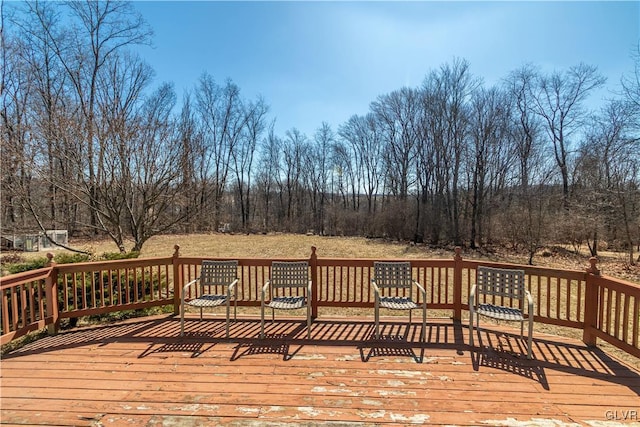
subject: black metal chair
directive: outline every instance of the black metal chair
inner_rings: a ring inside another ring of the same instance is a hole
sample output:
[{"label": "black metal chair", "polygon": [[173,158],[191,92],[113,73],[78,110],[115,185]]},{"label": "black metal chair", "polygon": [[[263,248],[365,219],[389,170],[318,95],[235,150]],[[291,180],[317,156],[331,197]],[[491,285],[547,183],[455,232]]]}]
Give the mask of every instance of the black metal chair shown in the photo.
[{"label": "black metal chair", "polygon": [[[289,262],[274,261],[271,266],[270,277],[263,287],[261,298],[261,322],[260,337],[264,339],[264,316],[265,308],[272,308],[272,321],[275,320],[275,310],[293,310],[306,308],[307,326],[307,337],[310,338],[311,313],[310,301],[311,295],[311,281],[309,278],[309,265],[307,261]],[[268,304],[266,295],[268,290],[270,294],[270,298]]]},{"label": "black metal chair", "polygon": [[[212,308],[222,306],[226,306],[226,337],[229,337],[230,302],[233,300],[234,306],[234,321],[236,320],[237,310],[237,305],[235,293],[235,288],[239,280],[237,272],[238,265],[238,261],[218,261],[206,260],[201,263],[200,276],[185,285],[182,292],[181,305],[181,331],[180,335],[184,336],[184,324],[185,304],[191,306],[200,308],[200,320],[203,320],[203,308]],[[200,283],[199,290],[196,298],[186,300],[185,295],[190,287],[198,282]]]},{"label": "black metal chair", "polygon": [[[412,279],[411,270],[411,266],[409,262],[374,262],[374,275],[372,279],[372,285],[374,289],[375,303],[375,338],[380,339],[379,328],[380,307],[393,310],[409,310],[409,323],[411,323],[411,314],[414,309],[418,309],[422,310],[422,326],[420,338],[421,342],[425,342],[426,318],[426,291],[418,282]],[[419,304],[412,299],[412,289],[414,285],[422,296],[422,300]]]},{"label": "black metal chair", "polygon": [[[534,303],[531,294],[525,287],[525,272],[521,270],[500,269],[490,267],[478,266],[476,284],[473,285],[469,296],[470,322],[469,330],[470,334],[470,346],[474,347],[474,317],[476,318],[475,327],[480,330],[479,321],[481,315],[499,320],[510,321],[519,321],[521,328],[521,338],[523,338],[523,332],[525,317],[528,322],[527,358],[532,359],[532,343]],[[495,304],[496,297],[500,298],[502,303],[511,302],[511,305]],[[524,315],[525,299],[527,303],[527,316]],[[480,301],[480,296],[483,296],[484,300]]]}]

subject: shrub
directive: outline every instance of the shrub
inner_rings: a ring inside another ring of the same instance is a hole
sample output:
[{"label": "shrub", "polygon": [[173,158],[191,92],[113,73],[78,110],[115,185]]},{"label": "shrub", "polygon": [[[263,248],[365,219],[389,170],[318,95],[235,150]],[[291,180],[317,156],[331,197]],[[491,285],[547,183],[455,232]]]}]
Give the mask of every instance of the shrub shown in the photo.
[{"label": "shrub", "polygon": [[103,253],[101,257],[102,259],[107,260],[114,260],[131,259],[138,258],[140,254],[141,253],[136,251],[132,251],[130,252],[125,253],[113,252]]},{"label": "shrub", "polygon": [[90,256],[88,254],[74,253],[72,254],[66,253],[55,254],[54,261],[60,264],[65,264],[85,262],[90,260]]},{"label": "shrub", "polygon": [[0,258],[0,262],[3,264],[14,264],[21,263],[25,261],[24,257],[19,254],[14,252],[15,253],[9,253],[4,255]]},{"label": "shrub", "polygon": [[[44,257],[40,257],[25,261],[23,257],[17,256],[12,257],[4,257],[2,261],[6,270],[10,274],[14,274],[37,269],[46,267],[48,263],[48,258]],[[89,261],[91,256],[84,254],[78,254],[60,253],[55,255],[54,261],[59,264],[68,264]]]},{"label": "shrub", "polygon": [[14,264],[10,264],[5,266],[6,270],[11,274],[21,273],[22,272],[44,268],[48,262],[48,258],[44,257],[35,258],[28,261]]}]

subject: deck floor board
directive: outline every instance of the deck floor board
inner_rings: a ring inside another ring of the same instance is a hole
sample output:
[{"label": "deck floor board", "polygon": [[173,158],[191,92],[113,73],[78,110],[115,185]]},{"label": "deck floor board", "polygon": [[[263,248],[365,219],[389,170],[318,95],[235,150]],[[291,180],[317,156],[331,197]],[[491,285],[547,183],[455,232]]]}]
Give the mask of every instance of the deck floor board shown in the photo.
[{"label": "deck floor board", "polygon": [[298,425],[331,425],[366,426],[420,424],[443,425],[518,425],[522,426],[640,425],[640,373],[596,348],[589,348],[577,340],[534,332],[534,359],[527,361],[518,329],[484,323],[478,348],[468,348],[468,327],[443,319],[429,319],[426,344],[418,343],[420,324],[407,325],[394,318],[383,318],[381,340],[372,340],[373,325],[370,319],[319,319],[313,323],[311,341],[299,319],[278,318],[275,323],[267,322],[267,340],[258,340],[259,320],[246,317],[231,325],[231,339],[224,338],[224,322],[217,316],[198,321],[196,316],[187,318],[185,337],[179,337],[179,317],[158,316],[74,330],[38,340],[2,358],[0,375],[0,425],[119,426]]}]

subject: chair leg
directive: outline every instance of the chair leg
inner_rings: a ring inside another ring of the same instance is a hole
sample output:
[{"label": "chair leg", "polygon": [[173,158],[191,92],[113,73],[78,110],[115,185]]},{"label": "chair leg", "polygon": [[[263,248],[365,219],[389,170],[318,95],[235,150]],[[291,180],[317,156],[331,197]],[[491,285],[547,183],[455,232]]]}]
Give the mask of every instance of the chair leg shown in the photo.
[{"label": "chair leg", "polygon": [[529,316],[528,341],[528,359],[532,359],[532,342],[533,322],[533,318],[530,314]]},{"label": "chair leg", "polygon": [[[480,325],[479,323],[480,319],[480,315],[476,312],[475,314],[474,312],[475,318],[475,322],[471,331],[470,332],[470,344],[472,348],[474,345],[474,336],[480,332]],[[469,320],[473,321],[473,318]]]},{"label": "chair leg", "polygon": [[264,299],[261,304],[261,324],[259,337],[262,339],[265,335],[264,334],[264,308],[265,310],[264,303]]},{"label": "chair leg", "polygon": [[423,319],[421,335],[421,342],[425,343],[424,342],[426,341],[426,303],[425,306],[423,308]]},{"label": "chair leg", "polygon": [[227,298],[226,311],[226,337],[228,340],[229,336],[229,324],[230,308],[229,301]]},{"label": "chair leg", "polygon": [[473,331],[474,327],[474,320],[473,322],[474,312],[472,307],[469,314],[469,344],[470,348],[473,348],[474,344],[474,335]]},{"label": "chair leg", "polygon": [[181,337],[184,336],[184,303],[182,303],[181,306],[181,312],[180,331],[180,335]]},{"label": "chair leg", "polygon": [[374,335],[375,339],[379,339],[380,338],[379,329],[379,302],[377,297],[376,296],[375,303],[375,310],[374,314],[375,318],[375,326]]},{"label": "chair leg", "polygon": [[310,330],[311,326],[311,317],[310,308],[308,304],[307,307],[307,339],[310,340],[311,338]]}]

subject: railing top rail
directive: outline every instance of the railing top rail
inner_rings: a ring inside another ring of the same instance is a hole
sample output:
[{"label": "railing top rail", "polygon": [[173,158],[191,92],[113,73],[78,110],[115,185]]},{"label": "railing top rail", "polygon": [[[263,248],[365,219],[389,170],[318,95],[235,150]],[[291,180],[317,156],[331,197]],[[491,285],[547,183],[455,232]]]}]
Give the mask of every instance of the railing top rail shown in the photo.
[{"label": "railing top rail", "polygon": [[596,282],[606,282],[610,285],[624,287],[628,287],[635,288],[640,290],[640,283],[638,283],[626,280],[605,275],[600,275],[595,278]]},{"label": "railing top rail", "polygon": [[178,258],[178,263],[181,265],[190,265],[199,264],[205,260],[237,260],[240,266],[270,266],[273,261],[284,261],[288,262],[303,261],[308,261],[309,257],[299,258],[253,258],[231,257],[220,257],[194,256],[184,257],[182,256]]},{"label": "railing top rail", "polygon": [[462,264],[463,268],[476,268],[479,266],[488,266],[498,268],[507,268],[511,269],[515,268],[524,270],[526,274],[531,275],[531,274],[540,275],[550,275],[579,280],[584,278],[585,272],[584,270],[579,270],[565,269],[550,267],[534,266],[523,264],[509,263],[478,260],[463,259]]},{"label": "railing top rail", "polygon": [[126,267],[142,267],[151,265],[166,264],[171,264],[174,258],[170,257],[152,257],[150,258],[136,258],[116,260],[100,261],[95,261],[67,264],[56,264],[55,267],[59,273],[67,273],[89,271],[111,269],[115,269],[119,266]]},{"label": "railing top rail", "polygon": [[13,274],[8,276],[0,277],[0,289],[4,290],[13,286],[27,282],[38,280],[45,279],[50,276],[53,267],[50,266],[34,270]]},{"label": "railing top rail", "polygon": [[363,265],[368,265],[373,266],[373,263],[377,261],[392,262],[410,262],[412,266],[443,264],[443,266],[455,263],[454,259],[418,259],[396,258],[383,258],[379,257],[377,258],[331,258],[317,257],[318,265],[346,264]]}]

